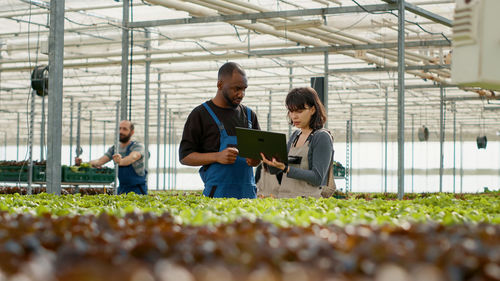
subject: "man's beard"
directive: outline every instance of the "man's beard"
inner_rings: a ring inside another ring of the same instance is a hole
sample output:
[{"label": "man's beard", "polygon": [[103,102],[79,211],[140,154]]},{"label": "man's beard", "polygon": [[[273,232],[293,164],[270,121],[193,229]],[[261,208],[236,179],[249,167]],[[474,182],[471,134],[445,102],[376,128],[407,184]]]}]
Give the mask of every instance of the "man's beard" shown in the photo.
[{"label": "man's beard", "polygon": [[122,135],[120,135],[120,142],[122,143],[126,143],[130,140],[131,136],[131,134],[130,134],[126,136]]},{"label": "man's beard", "polygon": [[223,90],[222,94],[225,99],[227,104],[233,108],[235,108],[239,105],[238,104],[233,102],[234,101],[230,99],[228,91]]}]

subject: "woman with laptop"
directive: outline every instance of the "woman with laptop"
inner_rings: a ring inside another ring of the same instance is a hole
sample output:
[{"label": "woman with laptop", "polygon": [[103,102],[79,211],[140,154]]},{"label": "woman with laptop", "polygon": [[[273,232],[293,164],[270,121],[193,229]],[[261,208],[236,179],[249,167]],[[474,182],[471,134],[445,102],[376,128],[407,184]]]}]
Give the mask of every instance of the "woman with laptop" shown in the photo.
[{"label": "woman with laptop", "polygon": [[288,164],[280,162],[275,159],[266,159],[262,153],[263,163],[276,168],[283,173],[281,184],[277,196],[279,198],[310,197],[314,197],[318,198],[322,196],[326,197],[331,196],[335,188],[332,170],[331,172],[334,151],[333,148],[333,139],[329,131],[323,128],[327,118],[324,107],[320,100],[318,95],[314,89],[309,87],[295,88],[288,93],[285,101],[288,112],[288,116],[291,124],[295,126],[298,130],[293,133],[290,138],[287,145],[288,153]]}]

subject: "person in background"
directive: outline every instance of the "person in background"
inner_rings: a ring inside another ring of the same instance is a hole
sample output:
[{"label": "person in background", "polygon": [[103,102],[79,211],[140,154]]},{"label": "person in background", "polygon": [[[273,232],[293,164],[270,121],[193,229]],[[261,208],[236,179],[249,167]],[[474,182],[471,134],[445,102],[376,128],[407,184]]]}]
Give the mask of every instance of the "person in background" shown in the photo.
[{"label": "person in background", "polygon": [[[145,150],[143,145],[136,141],[132,141],[131,138],[134,133],[134,124],[127,120],[122,120],[119,125],[120,136],[119,137],[120,144],[117,153],[115,150],[115,145],[111,146],[105,154],[98,159],[89,161],[89,164],[93,167],[99,168],[106,163],[112,160],[119,166],[118,171],[119,185],[117,193],[122,194],[132,192],[138,194],[147,195],[148,191],[146,179],[147,171],[145,170],[144,161]],[[76,158],[75,161],[77,165],[82,162],[80,158]]]},{"label": "person in background", "polygon": [[202,166],[199,171],[201,177],[204,183],[204,195],[209,197],[230,198],[256,198],[256,189],[253,171],[253,167],[260,163],[260,159],[253,159],[243,158],[238,155],[235,127],[244,127],[260,130],[256,114],[249,108],[241,104],[248,86],[246,74],[240,65],[233,62],[228,62],[221,66],[218,72],[217,91],[215,97],[193,109],[186,121],[179,149],[179,158],[182,164],[192,166]]},{"label": "person in background", "polygon": [[[302,88],[293,88],[288,94],[285,101],[288,112],[288,116],[291,124],[298,128],[291,136],[287,144],[288,154],[288,164],[279,162],[275,159],[267,159],[261,154],[264,163],[275,168],[270,171],[276,173],[277,169],[283,174],[277,198],[310,197],[321,198],[323,189],[328,189],[328,193],[335,189],[332,170],[333,156],[334,152],[333,147],[333,139],[330,133],[323,128],[327,118],[325,110],[315,90],[309,87]],[[331,196],[331,194],[324,194],[322,196]]]}]

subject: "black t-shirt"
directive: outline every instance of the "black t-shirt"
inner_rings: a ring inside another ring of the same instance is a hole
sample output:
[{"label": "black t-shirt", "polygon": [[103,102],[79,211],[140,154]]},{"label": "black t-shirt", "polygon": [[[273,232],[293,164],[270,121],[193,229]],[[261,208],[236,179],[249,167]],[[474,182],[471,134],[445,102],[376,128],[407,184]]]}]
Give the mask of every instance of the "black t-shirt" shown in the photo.
[{"label": "black t-shirt", "polygon": [[[179,149],[179,159],[182,159],[193,152],[205,153],[210,152],[218,152],[220,144],[220,136],[219,129],[214,120],[206,109],[202,104],[193,109],[186,121]],[[248,127],[247,107],[240,104],[235,108],[223,108],[216,106],[210,99],[207,103],[224,126],[228,135],[231,136],[236,136],[235,127]],[[251,111],[252,128],[261,130],[255,112]]]}]

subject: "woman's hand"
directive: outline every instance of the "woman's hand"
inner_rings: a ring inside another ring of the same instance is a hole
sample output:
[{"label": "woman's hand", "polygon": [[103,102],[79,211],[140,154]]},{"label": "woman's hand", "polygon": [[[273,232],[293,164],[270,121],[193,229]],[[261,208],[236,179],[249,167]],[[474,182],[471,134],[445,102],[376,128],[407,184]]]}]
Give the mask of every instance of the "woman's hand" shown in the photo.
[{"label": "woman's hand", "polygon": [[[263,163],[267,164],[267,165],[275,167],[281,170],[284,170],[286,166],[285,164],[280,162],[275,159],[277,158],[273,158],[272,161],[266,158],[264,154],[262,153],[260,153],[260,154],[262,158]],[[289,170],[285,171],[288,172],[288,171]]]}]

